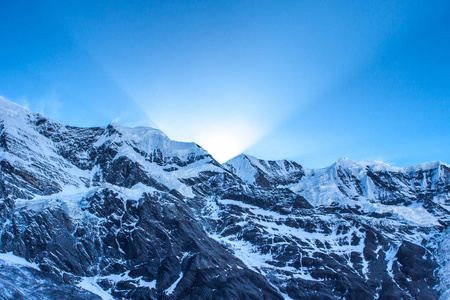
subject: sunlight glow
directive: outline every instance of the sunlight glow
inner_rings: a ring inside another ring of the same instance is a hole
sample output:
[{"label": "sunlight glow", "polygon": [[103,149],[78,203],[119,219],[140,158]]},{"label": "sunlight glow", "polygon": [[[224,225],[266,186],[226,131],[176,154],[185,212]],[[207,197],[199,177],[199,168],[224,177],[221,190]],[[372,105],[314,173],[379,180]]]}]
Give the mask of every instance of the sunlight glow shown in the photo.
[{"label": "sunlight glow", "polygon": [[161,116],[161,120],[156,122],[160,129],[168,135],[170,139],[189,142],[195,142],[205,149],[219,162],[223,163],[244,151],[264,136],[268,131],[256,121],[237,117],[231,118],[222,117],[219,115],[209,115],[205,118],[200,116],[194,117],[191,112],[191,119],[181,123],[175,118],[168,115]]},{"label": "sunlight glow", "polygon": [[205,149],[218,161],[222,163],[242,153],[272,131],[292,113],[301,102],[292,103],[288,101],[281,103],[274,98],[266,95],[267,91],[238,82],[233,82],[226,85],[222,84],[210,85],[206,87],[193,83],[188,86],[174,85],[166,89],[160,89],[156,87],[152,90],[144,89],[139,92],[133,91],[127,91],[159,129],[166,133],[168,137],[174,140],[189,142],[195,142]]},{"label": "sunlight glow", "polygon": [[221,125],[210,126],[199,132],[196,139],[200,145],[213,155],[213,157],[221,163],[223,163],[241,153],[261,138],[263,133],[252,124],[246,123],[244,119],[239,122],[233,122],[229,124],[220,126]]}]

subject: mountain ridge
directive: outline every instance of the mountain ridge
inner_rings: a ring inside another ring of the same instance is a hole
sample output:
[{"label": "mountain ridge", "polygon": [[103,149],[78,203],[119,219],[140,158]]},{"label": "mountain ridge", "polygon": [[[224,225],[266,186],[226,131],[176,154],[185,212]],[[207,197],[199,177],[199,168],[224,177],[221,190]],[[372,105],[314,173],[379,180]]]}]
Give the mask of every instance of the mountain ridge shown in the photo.
[{"label": "mountain ridge", "polygon": [[[0,202],[0,253],[11,253],[37,266],[39,270],[29,270],[29,266],[9,263],[0,257],[9,270],[0,280],[0,292],[6,295],[17,280],[29,288],[16,287],[10,294],[17,298],[27,298],[31,287],[37,288],[35,299],[66,298],[71,292],[72,299],[260,299],[361,299],[434,299],[448,295],[450,279],[446,271],[450,265],[450,257],[447,253],[450,198],[450,169],[446,163],[434,162],[404,169],[378,164],[357,163],[344,159],[322,169],[308,169],[295,162],[285,160],[271,161],[240,155],[222,165],[197,144],[172,141],[160,130],[149,128],[127,128],[114,124],[103,127],[82,128],[64,125],[0,98],[0,146],[3,198]],[[30,278],[45,281],[45,288],[38,288]]]}]

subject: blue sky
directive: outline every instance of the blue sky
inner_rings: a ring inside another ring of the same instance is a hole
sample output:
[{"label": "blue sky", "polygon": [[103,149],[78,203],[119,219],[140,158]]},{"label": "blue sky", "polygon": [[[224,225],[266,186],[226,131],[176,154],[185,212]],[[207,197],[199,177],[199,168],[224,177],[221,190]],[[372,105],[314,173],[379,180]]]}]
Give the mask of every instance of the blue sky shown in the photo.
[{"label": "blue sky", "polygon": [[208,150],[221,162],[243,152],[267,159],[293,159],[309,167],[323,167],[344,156],[354,160],[381,161],[400,166],[435,160],[450,162],[450,28],[450,1],[96,1],[0,1],[0,95],[67,124],[82,126],[104,125],[114,122],[127,126],[145,125],[160,128],[173,139],[196,142]]}]

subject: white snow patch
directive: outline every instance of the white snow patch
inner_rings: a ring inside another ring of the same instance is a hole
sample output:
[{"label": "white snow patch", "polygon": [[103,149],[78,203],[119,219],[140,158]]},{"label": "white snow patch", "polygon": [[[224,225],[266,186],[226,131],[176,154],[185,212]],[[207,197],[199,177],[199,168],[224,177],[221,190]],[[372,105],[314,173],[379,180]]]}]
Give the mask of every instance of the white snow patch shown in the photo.
[{"label": "white snow patch", "polygon": [[400,246],[395,246],[397,247],[392,247],[386,252],[385,256],[387,263],[387,271],[389,275],[395,283],[396,283],[393,272],[393,264],[396,260],[395,255],[397,254],[399,247]]},{"label": "white snow patch", "polygon": [[7,252],[9,253],[0,253],[0,260],[1,260],[3,264],[9,265],[22,266],[30,268],[37,270],[39,270],[38,264],[29,262],[25,259],[21,257],[15,255],[11,252]]},{"label": "white snow patch", "polygon": [[114,300],[114,299],[110,294],[105,291],[98,285],[96,281],[96,277],[84,277],[80,283],[79,282],[77,286],[81,288],[99,296],[104,300]]},{"label": "white snow patch", "polygon": [[180,272],[178,279],[168,288],[163,292],[167,295],[168,295],[172,294],[176,287],[183,277],[183,272]]},{"label": "white snow patch", "polygon": [[273,267],[266,263],[266,262],[273,259],[271,255],[267,254],[262,254],[258,252],[254,245],[249,242],[242,240],[237,239],[231,236],[224,237],[218,234],[209,234],[210,237],[216,240],[229,246],[233,251],[236,257],[242,260],[247,267],[252,270],[263,274],[261,267]]},{"label": "white snow patch", "polygon": [[109,294],[110,290],[106,291],[101,288],[97,283],[100,280],[108,280],[115,284],[122,281],[132,281],[136,286],[143,287],[147,287],[151,289],[156,289],[156,280],[149,282],[143,280],[142,276],[135,278],[129,276],[129,270],[121,274],[112,274],[104,276],[87,277],[83,277],[81,281],[77,286],[91,292],[101,297],[102,299],[106,300],[115,299]]},{"label": "white snow patch", "polygon": [[[182,271],[181,271],[179,275],[179,276],[175,282],[173,282],[171,286],[165,290],[164,291],[165,294],[168,295],[172,294],[175,289],[177,286],[179,282],[180,282],[184,275]],[[191,253],[192,252],[190,252],[184,252],[182,257],[180,261],[181,264],[187,256],[188,257]]]}]

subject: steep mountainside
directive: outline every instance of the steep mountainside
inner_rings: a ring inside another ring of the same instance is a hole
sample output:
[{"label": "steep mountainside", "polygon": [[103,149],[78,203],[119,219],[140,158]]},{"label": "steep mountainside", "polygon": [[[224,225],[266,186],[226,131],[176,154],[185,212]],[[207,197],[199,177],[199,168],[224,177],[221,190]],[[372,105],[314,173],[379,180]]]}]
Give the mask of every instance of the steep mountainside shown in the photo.
[{"label": "steep mountainside", "polygon": [[150,128],[126,128],[113,124],[106,127],[78,128],[56,122],[0,98],[0,162],[1,166],[0,203],[0,265],[3,271],[0,277],[0,295],[7,299],[312,299],[433,299],[446,296],[450,283],[448,272],[450,265],[448,224],[450,204],[450,166],[437,162],[406,168],[396,168],[376,163],[358,163],[343,159],[325,169],[309,170],[292,161],[265,161],[243,154],[222,165],[197,144],[172,141],[161,131]]}]

